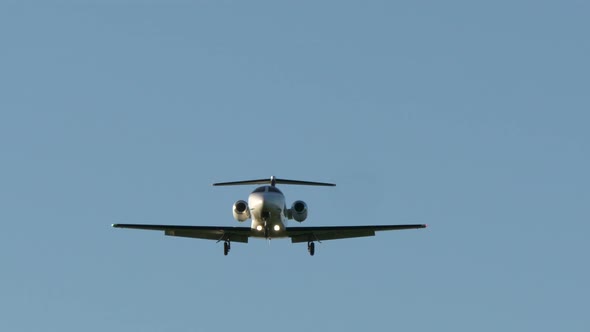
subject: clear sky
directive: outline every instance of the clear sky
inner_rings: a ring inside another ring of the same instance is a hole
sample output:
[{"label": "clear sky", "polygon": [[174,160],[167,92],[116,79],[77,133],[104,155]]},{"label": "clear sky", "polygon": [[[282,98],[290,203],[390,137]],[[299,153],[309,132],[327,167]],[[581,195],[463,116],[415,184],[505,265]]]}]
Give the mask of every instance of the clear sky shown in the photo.
[{"label": "clear sky", "polygon": [[[589,331],[590,133],[590,4],[584,1],[98,1],[2,2],[0,8],[0,331],[360,331]],[[311,212],[304,226],[428,223],[429,229],[379,233],[376,237],[325,242],[316,246],[316,256],[310,258],[304,244],[292,244],[287,240],[252,240],[247,245],[235,243],[229,256],[223,257],[221,242],[166,237],[160,232],[113,229],[111,223],[141,223],[238,226],[231,214],[231,204],[247,196],[252,187],[212,188],[212,182],[271,177],[336,182],[337,188],[281,187],[289,202],[305,199]]]}]

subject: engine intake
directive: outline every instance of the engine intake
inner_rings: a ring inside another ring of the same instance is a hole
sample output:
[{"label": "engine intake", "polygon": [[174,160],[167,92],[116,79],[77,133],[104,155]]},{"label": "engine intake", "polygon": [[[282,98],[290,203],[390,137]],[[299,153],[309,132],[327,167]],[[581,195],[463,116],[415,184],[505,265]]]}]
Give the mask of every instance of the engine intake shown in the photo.
[{"label": "engine intake", "polygon": [[240,222],[243,222],[250,218],[250,211],[249,211],[247,202],[246,202],[242,200],[239,200],[233,204],[233,215],[236,220]]},{"label": "engine intake", "polygon": [[293,202],[292,206],[290,210],[290,217],[298,222],[302,222],[307,218],[308,210],[306,203],[303,201],[299,200],[294,202]]}]

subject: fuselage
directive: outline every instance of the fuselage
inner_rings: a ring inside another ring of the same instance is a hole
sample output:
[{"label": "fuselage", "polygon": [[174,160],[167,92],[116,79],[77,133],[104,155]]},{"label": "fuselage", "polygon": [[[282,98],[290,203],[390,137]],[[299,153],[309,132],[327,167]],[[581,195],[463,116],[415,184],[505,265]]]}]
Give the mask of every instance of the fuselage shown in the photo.
[{"label": "fuselage", "polygon": [[251,228],[255,237],[270,238],[284,237],[287,236],[285,231],[287,224],[287,209],[284,195],[280,190],[273,186],[261,186],[254,190],[248,197],[248,206],[251,218]]}]

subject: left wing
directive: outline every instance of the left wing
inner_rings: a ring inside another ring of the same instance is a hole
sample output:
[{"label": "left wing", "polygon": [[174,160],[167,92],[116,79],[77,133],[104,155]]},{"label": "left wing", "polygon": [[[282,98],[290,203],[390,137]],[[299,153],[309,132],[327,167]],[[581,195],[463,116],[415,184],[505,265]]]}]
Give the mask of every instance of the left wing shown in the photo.
[{"label": "left wing", "polygon": [[191,226],[169,225],[158,225],[136,224],[113,224],[112,227],[119,228],[139,229],[164,231],[165,235],[172,236],[195,238],[223,241],[228,240],[238,242],[247,243],[252,231],[250,227],[228,227],[206,226]]},{"label": "left wing", "polygon": [[360,237],[374,236],[376,231],[415,229],[425,228],[428,226],[424,224],[409,224],[405,225],[384,225],[362,226],[339,226],[317,227],[287,227],[286,230],[287,236],[291,237],[292,243],[329,240]]}]

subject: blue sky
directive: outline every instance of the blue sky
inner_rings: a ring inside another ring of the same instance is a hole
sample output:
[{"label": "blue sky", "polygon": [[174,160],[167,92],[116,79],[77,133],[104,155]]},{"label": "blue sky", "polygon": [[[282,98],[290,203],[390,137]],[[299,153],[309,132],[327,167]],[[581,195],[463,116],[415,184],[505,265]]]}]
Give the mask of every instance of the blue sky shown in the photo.
[{"label": "blue sky", "polygon": [[[0,213],[0,293],[1,331],[192,331],[256,329],[262,331],[338,330],[463,331],[589,331],[590,270],[588,266],[590,135],[588,3],[581,1],[500,1],[489,3],[466,1],[306,1],[60,2],[51,4],[6,2],[0,5]],[[166,237],[158,232],[111,229],[111,222],[232,226],[231,205],[249,194],[249,187],[212,188],[212,182],[271,177],[337,182],[336,188],[281,187],[288,200],[305,199],[311,211],[305,226],[413,223],[429,223],[427,230],[378,233],[377,237],[323,242],[310,258],[304,245],[282,240],[235,244],[227,258],[216,242]]]}]

